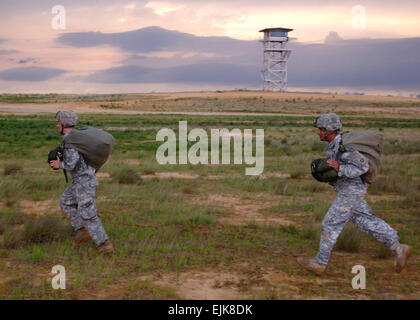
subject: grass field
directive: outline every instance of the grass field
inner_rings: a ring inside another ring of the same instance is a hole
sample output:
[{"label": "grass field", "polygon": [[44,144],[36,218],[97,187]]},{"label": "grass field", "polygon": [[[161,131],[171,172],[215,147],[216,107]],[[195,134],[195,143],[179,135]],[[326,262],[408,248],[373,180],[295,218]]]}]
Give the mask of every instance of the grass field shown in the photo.
[{"label": "grass field", "polygon": [[[227,93],[91,96],[86,97],[55,95],[0,95],[0,101],[6,104],[44,104],[51,107],[51,114],[26,114],[3,112],[0,120],[0,299],[360,299],[420,299],[420,241],[420,103],[414,99],[390,97],[356,97],[295,94],[270,94],[258,92]],[[407,269],[400,274],[394,273],[394,258],[383,245],[348,224],[334,249],[326,275],[318,278],[297,266],[296,257],[314,257],[318,247],[322,219],[335,195],[330,186],[316,182],[310,175],[310,161],[324,155],[326,144],[319,141],[312,123],[315,113],[335,110],[343,118],[344,130],[370,128],[381,131],[385,137],[385,148],[378,182],[370,186],[366,198],[376,216],[383,218],[398,231],[401,242],[410,244],[414,250]],[[74,235],[65,214],[60,211],[59,199],[66,185],[62,172],[51,170],[46,162],[47,153],[61,142],[53,112],[58,108],[76,107],[81,123],[108,130],[117,140],[109,162],[98,173],[97,205],[103,224],[117,252],[108,258],[95,253],[93,243],[72,249],[71,242]],[[209,132],[211,128],[265,129],[265,165],[263,175],[256,177],[245,175],[245,165],[159,165],[155,159],[157,130],[165,127],[177,130],[179,120],[187,120],[189,129],[202,128]],[[125,111],[215,111],[238,112],[238,115],[220,115],[116,114]],[[66,290],[53,290],[51,286],[53,265],[64,265],[67,277]],[[366,267],[366,290],[354,290],[351,285],[353,266],[358,264]],[[257,112],[255,116],[245,116],[239,112]],[[263,116],[264,111],[279,115]]]}]

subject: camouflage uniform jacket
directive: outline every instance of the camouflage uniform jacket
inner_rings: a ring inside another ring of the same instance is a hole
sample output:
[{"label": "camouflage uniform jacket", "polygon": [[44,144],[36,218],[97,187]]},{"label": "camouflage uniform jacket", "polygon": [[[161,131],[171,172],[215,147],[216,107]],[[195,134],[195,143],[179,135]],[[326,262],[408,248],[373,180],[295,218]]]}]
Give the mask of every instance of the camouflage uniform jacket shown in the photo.
[{"label": "camouflage uniform jacket", "polygon": [[333,159],[337,160],[340,166],[339,169],[337,182],[331,183],[337,193],[346,194],[362,195],[366,193],[366,186],[361,177],[360,176],[367,172],[369,168],[369,163],[367,158],[357,151],[345,152],[343,153],[338,150],[342,139],[340,134],[335,137],[335,139],[328,144],[326,155],[328,159]]}]

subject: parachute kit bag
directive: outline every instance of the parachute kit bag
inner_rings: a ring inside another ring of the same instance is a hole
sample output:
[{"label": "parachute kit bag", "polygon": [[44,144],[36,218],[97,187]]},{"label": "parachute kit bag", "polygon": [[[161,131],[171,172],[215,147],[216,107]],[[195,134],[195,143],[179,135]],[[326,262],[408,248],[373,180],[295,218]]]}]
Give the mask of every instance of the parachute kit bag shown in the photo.
[{"label": "parachute kit bag", "polygon": [[345,132],[341,133],[342,141],[340,148],[340,152],[345,152],[358,151],[368,159],[369,163],[369,169],[366,173],[361,176],[364,182],[371,184],[375,181],[379,168],[381,159],[381,155],[383,150],[384,139],[382,134],[378,132],[369,130],[355,130],[357,131]]},{"label": "parachute kit bag", "polygon": [[[57,160],[57,156],[60,160],[61,161],[63,161],[64,154],[63,156],[64,151],[63,144],[61,144],[61,145],[54,149],[49,151],[48,156],[47,162],[49,163],[54,160]],[[67,172],[65,169],[63,170],[66,182],[67,183],[68,183],[68,179]],[[55,168],[54,168],[54,170],[59,170]]]},{"label": "parachute kit bag", "polygon": [[87,164],[93,167],[98,171],[105,163],[108,159],[110,154],[112,151],[115,139],[111,134],[103,130],[94,128],[89,126],[83,126],[78,129],[73,129],[64,140],[64,148],[73,148],[82,153]]},{"label": "parachute kit bag", "polygon": [[331,183],[336,181],[338,177],[338,173],[327,163],[327,159],[315,159],[311,164],[311,173],[312,175],[317,181],[322,182],[329,182]]}]

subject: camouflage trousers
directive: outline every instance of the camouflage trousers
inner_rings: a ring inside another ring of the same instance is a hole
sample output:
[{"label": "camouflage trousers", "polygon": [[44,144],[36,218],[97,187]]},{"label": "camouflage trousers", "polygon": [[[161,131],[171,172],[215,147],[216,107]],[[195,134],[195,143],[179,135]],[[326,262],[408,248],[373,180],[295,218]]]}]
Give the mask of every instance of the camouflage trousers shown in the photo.
[{"label": "camouflage trousers", "polygon": [[384,221],[377,217],[373,216],[371,209],[363,198],[363,195],[345,194],[338,193],[336,198],[329,209],[322,223],[322,232],[320,242],[320,247],[315,259],[319,263],[325,265],[328,263],[331,252],[338,238],[346,223],[350,220],[356,225],[358,229],[374,237],[379,241],[384,244],[390,249],[394,249],[399,242],[397,232]]},{"label": "camouflage trousers", "polygon": [[66,188],[61,197],[60,204],[61,209],[68,215],[71,224],[75,231],[85,227],[91,236],[95,244],[99,245],[105,242],[108,238],[97,212],[95,197],[95,192],[98,185],[96,179],[89,178],[83,178],[73,182]]}]

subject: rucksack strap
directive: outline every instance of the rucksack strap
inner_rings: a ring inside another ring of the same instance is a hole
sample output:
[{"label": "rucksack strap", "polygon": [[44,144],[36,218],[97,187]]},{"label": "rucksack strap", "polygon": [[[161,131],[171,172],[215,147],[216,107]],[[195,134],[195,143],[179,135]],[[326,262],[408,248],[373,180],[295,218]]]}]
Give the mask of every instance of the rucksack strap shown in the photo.
[{"label": "rucksack strap", "polygon": [[[63,162],[64,160],[64,153],[65,145],[65,141],[63,140],[59,147],[62,149],[63,155]],[[65,169],[63,169],[64,177],[65,177],[66,183],[68,183],[68,179],[67,170]]]}]

